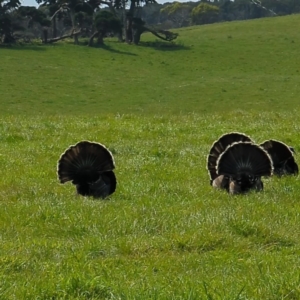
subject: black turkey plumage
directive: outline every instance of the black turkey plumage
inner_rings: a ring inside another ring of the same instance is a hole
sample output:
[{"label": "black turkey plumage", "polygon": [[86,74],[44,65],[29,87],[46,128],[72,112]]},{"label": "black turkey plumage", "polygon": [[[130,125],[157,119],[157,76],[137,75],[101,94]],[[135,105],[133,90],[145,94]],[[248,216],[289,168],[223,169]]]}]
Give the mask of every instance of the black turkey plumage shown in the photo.
[{"label": "black turkey plumage", "polygon": [[295,160],[294,155],[295,152],[293,148],[288,146],[284,143],[280,141],[274,140],[267,140],[260,144],[260,146],[266,150],[268,152],[272,159],[274,168],[274,174],[278,176],[287,175],[297,175],[299,171],[298,166]]},{"label": "black turkey plumage", "polygon": [[209,173],[210,179],[210,184],[214,187],[218,188],[222,188],[229,189],[229,177],[222,175],[218,175],[216,169],[217,161],[219,157],[225,150],[228,146],[236,142],[252,142],[250,137],[242,133],[235,132],[231,132],[223,135],[217,140],[213,144],[210,150],[209,154],[207,158],[207,169]]},{"label": "black turkey plumage", "polygon": [[74,145],[69,147],[61,156],[58,162],[57,172],[60,183],[64,183],[70,181],[76,186],[77,193],[84,196],[92,196],[96,198],[105,198],[115,192],[117,182],[116,177],[113,171],[115,164],[112,154],[105,146],[99,143],[86,141],[82,141]]},{"label": "black turkey plumage", "polygon": [[258,191],[263,190],[263,183],[261,180],[261,176],[271,176],[273,171],[273,166],[271,158],[267,152],[261,147],[250,142],[236,142],[227,147],[225,151],[218,157],[216,168],[217,175],[222,175],[229,179],[229,184],[227,189],[229,193],[234,194],[245,193],[251,190],[256,190]]}]

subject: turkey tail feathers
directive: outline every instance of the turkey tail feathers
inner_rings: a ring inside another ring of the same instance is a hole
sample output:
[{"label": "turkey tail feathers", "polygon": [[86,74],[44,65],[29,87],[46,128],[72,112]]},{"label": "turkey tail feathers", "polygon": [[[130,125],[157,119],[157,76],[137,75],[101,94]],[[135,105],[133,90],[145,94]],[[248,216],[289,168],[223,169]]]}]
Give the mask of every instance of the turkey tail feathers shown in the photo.
[{"label": "turkey tail feathers", "polygon": [[249,142],[237,142],[228,146],[224,152],[220,155],[217,161],[216,170],[218,175],[224,175],[234,177],[239,174],[250,174],[256,177],[267,176],[271,176],[273,171],[273,166],[272,161],[270,156],[264,149],[259,146]]},{"label": "turkey tail feathers", "polygon": [[272,158],[274,165],[276,165],[288,159],[293,156],[293,153],[289,146],[288,146],[282,142],[275,140],[267,140],[260,144],[260,146],[266,150],[269,153]]},{"label": "turkey tail feathers", "polygon": [[242,133],[236,132],[232,132],[223,135],[217,140],[214,142],[210,150],[209,154],[207,158],[207,168],[211,181],[212,182],[218,175],[216,169],[217,161],[220,155],[225,151],[227,147],[236,142],[252,142],[251,138],[248,136]]},{"label": "turkey tail feathers", "polygon": [[115,167],[115,163],[111,152],[103,145],[99,143],[87,141],[82,141],[74,145],[70,146],[61,156],[58,162],[58,167],[57,169],[58,177],[61,183],[64,183],[71,180],[75,184],[83,182],[94,182],[98,180],[100,174],[108,171],[112,171]]},{"label": "turkey tail feathers", "polygon": [[267,140],[260,144],[260,146],[266,150],[268,152],[272,159],[274,167],[274,174],[281,176],[281,175],[290,174],[294,174],[294,175],[298,174],[298,166],[293,156],[295,152],[293,148],[280,141],[274,140]]},{"label": "turkey tail feathers", "polygon": [[296,162],[294,157],[292,157],[288,159],[284,164],[284,166],[285,174],[289,174],[298,175],[299,171],[298,164]]}]

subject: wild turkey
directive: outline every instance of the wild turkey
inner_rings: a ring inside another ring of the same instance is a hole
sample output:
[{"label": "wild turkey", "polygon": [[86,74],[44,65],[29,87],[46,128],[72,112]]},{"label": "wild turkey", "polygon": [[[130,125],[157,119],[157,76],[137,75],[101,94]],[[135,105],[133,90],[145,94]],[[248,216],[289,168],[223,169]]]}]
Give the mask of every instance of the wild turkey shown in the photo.
[{"label": "wild turkey", "polygon": [[92,196],[95,198],[105,198],[115,192],[117,182],[114,172],[112,171],[115,167],[114,159],[111,152],[103,145],[99,143],[86,141],[82,141],[69,147],[61,156],[58,162],[57,172],[60,183],[64,184],[66,182],[71,181],[76,187],[77,193],[84,196]]},{"label": "wild turkey", "polygon": [[209,173],[210,179],[210,184],[214,187],[218,188],[222,188],[229,189],[229,180],[226,176],[217,174],[216,167],[218,158],[225,150],[228,146],[236,142],[252,142],[250,137],[242,133],[235,132],[231,132],[223,135],[217,140],[213,144],[210,150],[209,154],[207,158],[207,169]]},{"label": "wild turkey", "polygon": [[267,140],[260,144],[261,148],[262,147],[268,152],[272,159],[274,168],[274,174],[278,176],[287,175],[297,175],[299,171],[298,166],[295,160],[294,155],[295,152],[293,148],[288,146],[284,143],[276,140]]},{"label": "wild turkey", "polygon": [[267,152],[261,147],[250,142],[236,142],[227,147],[225,151],[220,155],[217,161],[216,170],[217,174],[229,179],[229,184],[227,189],[230,194],[234,194],[245,193],[251,190],[256,190],[258,191],[263,190],[263,183],[261,180],[261,176],[271,176],[273,171],[273,167],[271,158]]}]

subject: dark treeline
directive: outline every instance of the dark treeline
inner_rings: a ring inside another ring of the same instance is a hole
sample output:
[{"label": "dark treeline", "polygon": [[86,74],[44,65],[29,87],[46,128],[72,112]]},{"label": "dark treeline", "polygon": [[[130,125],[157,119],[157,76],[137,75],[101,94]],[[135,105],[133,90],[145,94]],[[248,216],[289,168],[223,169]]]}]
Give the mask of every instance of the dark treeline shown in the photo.
[{"label": "dark treeline", "polygon": [[40,39],[45,43],[52,43],[67,38],[74,38],[74,43],[78,43],[79,37],[85,37],[89,46],[95,43],[102,44],[106,36],[114,36],[121,41],[138,44],[141,36],[145,32],[150,32],[159,38],[168,41],[176,39],[177,35],[169,29],[193,25],[198,25],[226,21],[250,19],[291,14],[300,12],[300,0],[216,0],[212,1],[204,0],[196,2],[170,2],[163,4],[159,4],[154,0],[37,0],[38,7],[21,6],[21,0],[0,0],[0,43],[13,43],[19,40],[29,42],[34,39]]}]

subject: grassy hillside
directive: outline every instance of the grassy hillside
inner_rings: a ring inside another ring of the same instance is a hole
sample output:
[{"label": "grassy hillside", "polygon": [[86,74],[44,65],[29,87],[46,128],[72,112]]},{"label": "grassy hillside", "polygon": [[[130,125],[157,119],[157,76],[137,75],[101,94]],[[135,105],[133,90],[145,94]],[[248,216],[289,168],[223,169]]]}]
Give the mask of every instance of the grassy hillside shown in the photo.
[{"label": "grassy hillside", "polygon": [[[213,190],[210,185],[206,169],[206,157],[213,141],[225,132],[234,131],[246,132],[258,143],[270,138],[282,140],[300,152],[298,113],[299,78],[297,58],[300,48],[298,29],[300,15],[243,22],[235,22],[182,29],[176,46],[157,46],[151,36],[145,36],[142,45],[137,47],[109,41],[105,49],[64,44],[0,49],[0,88],[1,92],[0,133],[0,299],[198,299],[300,299],[300,273],[299,269],[300,239],[299,177],[264,178],[264,192],[230,197],[226,192]],[[102,142],[113,152],[116,162],[117,190],[109,199],[102,201],[76,196],[74,185],[59,185],[56,174],[56,163],[61,153],[70,145],[84,139]]]},{"label": "grassy hillside", "polygon": [[156,48],[152,34],[143,36],[143,43],[137,47],[119,43],[114,40],[107,42],[107,46],[103,49],[88,48],[84,46],[78,47],[68,44],[57,44],[53,46],[21,47],[10,49],[1,49],[0,81],[2,113],[44,113],[48,114],[85,113],[158,113],[170,112],[175,113],[184,112],[220,112],[234,108],[259,110],[299,108],[298,96],[300,77],[297,59],[300,49],[298,29],[300,22],[300,15],[294,16],[218,24],[194,27],[178,30],[180,35],[175,45],[164,44]]}]

